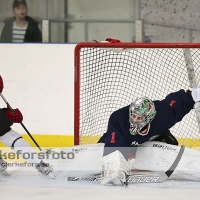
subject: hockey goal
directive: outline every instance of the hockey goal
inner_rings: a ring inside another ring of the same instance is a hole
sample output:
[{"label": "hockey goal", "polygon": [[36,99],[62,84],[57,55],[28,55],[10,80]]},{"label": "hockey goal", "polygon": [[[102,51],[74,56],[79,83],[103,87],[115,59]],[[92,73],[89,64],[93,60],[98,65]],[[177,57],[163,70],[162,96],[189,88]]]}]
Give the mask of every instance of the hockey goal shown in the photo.
[{"label": "hockey goal", "polygon": [[[200,69],[200,44],[184,44],[180,43],[176,44],[150,43],[96,43],[91,42],[87,43],[79,43],[75,49],[75,91],[74,130],[74,145],[96,143],[102,134],[106,132],[108,120],[112,112],[131,103],[137,97],[146,96],[154,100],[161,100],[168,94],[183,89],[187,89],[199,85]],[[174,126],[171,130],[172,134],[178,139],[180,145],[184,145],[188,147],[200,147],[200,135],[196,115],[193,109],[182,121]]]}]

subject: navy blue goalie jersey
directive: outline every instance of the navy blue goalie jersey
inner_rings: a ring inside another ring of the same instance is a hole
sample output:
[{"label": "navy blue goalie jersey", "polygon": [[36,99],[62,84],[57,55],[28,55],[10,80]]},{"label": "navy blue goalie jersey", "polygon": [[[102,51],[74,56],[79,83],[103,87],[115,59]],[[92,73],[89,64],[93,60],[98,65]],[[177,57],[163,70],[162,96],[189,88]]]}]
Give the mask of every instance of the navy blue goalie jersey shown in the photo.
[{"label": "navy blue goalie jersey", "polygon": [[177,123],[181,121],[185,115],[189,113],[193,107],[195,103],[191,95],[190,91],[179,90],[179,91],[170,94],[166,96],[166,98],[160,101],[159,100],[153,101],[157,112],[154,119],[145,127],[144,134],[139,134],[133,135],[130,133],[129,110],[129,106],[124,107],[112,113],[109,119],[106,135],[105,147],[138,147],[143,143],[147,141],[155,139],[157,137],[162,135]]}]

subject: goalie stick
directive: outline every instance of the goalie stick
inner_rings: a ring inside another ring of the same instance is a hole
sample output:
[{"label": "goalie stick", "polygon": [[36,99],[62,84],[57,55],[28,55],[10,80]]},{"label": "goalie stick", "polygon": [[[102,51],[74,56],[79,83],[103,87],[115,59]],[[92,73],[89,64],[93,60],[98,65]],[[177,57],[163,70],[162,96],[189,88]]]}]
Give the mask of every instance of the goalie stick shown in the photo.
[{"label": "goalie stick", "polygon": [[[151,172],[143,171],[133,172],[135,173],[131,175],[127,175],[127,180],[125,184],[126,185],[128,185],[130,183],[161,183],[167,180],[172,174],[178,165],[179,161],[180,161],[184,151],[184,146],[181,146],[180,150],[178,153],[176,158],[169,169],[165,172]],[[95,174],[89,175],[85,177],[67,177],[67,180],[70,181],[82,181],[97,182],[102,180],[102,173],[97,173],[99,174]]]}]

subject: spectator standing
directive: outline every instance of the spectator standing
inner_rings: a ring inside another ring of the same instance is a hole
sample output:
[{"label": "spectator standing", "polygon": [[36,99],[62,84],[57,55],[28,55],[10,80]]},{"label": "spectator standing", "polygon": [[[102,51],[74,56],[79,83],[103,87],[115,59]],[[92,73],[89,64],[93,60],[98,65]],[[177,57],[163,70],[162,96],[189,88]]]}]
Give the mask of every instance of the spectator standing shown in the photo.
[{"label": "spectator standing", "polygon": [[1,36],[1,41],[4,42],[12,42],[16,43],[27,42],[42,42],[42,35],[40,30],[38,26],[39,23],[35,20],[29,16],[27,15],[28,11],[28,9],[27,4],[25,0],[14,0],[13,5],[13,9],[14,17],[5,20],[5,24],[2,31]]}]

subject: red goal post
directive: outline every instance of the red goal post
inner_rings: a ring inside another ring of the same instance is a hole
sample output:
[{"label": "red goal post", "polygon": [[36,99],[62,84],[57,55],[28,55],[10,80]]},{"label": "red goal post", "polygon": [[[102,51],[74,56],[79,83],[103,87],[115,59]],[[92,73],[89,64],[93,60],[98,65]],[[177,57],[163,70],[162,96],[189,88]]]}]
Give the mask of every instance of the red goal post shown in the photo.
[{"label": "red goal post", "polygon": [[[107,43],[83,42],[76,45],[75,49],[74,66],[75,64],[74,75],[74,145],[96,143],[101,136],[106,132],[109,117],[112,112],[131,103],[137,97],[146,96],[154,100],[161,100],[168,94],[183,89],[187,89],[199,85],[200,71],[200,44],[178,43]],[[188,147],[200,147],[200,135],[196,115],[193,109],[189,114],[185,116],[183,120],[170,129],[172,133],[178,140],[180,145],[184,145]]]}]

